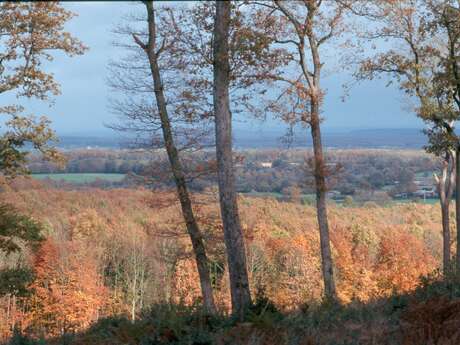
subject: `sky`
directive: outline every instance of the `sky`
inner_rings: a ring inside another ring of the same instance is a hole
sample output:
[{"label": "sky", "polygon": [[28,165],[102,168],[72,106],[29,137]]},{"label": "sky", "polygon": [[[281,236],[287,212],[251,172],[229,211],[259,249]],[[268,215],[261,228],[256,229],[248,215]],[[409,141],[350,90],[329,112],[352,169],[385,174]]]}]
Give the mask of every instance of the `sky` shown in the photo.
[{"label": "sky", "polygon": [[[120,23],[125,15],[143,9],[141,5],[131,2],[65,2],[64,6],[78,15],[68,23],[66,29],[82,41],[90,49],[85,55],[69,58],[60,53],[47,68],[61,85],[62,94],[55,99],[52,105],[38,101],[28,101],[21,99],[20,103],[26,107],[28,113],[48,116],[52,121],[52,127],[61,135],[110,135],[111,130],[104,126],[117,120],[108,107],[109,90],[107,86],[107,67],[109,60],[123,54],[121,48],[113,47],[112,42],[115,37],[111,31],[117,23]],[[327,91],[323,109],[324,122],[323,126],[326,131],[344,131],[354,129],[393,128],[421,128],[424,124],[404,108],[404,97],[396,87],[386,87],[383,80],[362,83],[354,87],[344,102],[342,101],[343,83],[349,80],[348,72],[339,70],[323,79],[323,86]],[[254,120],[244,120],[236,118],[234,126],[235,130],[243,129],[251,131],[272,130],[284,130],[285,125],[275,120],[268,120],[264,123]],[[15,97],[7,94],[1,96],[0,102],[4,104],[17,103]]]}]

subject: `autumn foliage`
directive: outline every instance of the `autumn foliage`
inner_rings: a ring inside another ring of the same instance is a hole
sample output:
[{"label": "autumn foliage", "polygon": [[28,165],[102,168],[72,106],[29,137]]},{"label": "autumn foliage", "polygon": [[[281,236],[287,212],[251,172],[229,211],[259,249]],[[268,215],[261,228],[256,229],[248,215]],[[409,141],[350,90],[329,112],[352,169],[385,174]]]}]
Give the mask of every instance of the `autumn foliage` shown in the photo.
[{"label": "autumn foliage", "polygon": [[[135,320],[142,309],[156,303],[180,303],[191,305],[200,299],[199,281],[189,239],[181,221],[180,210],[171,193],[138,189],[65,191],[45,188],[40,183],[21,183],[1,195],[20,210],[29,213],[45,225],[47,239],[38,252],[29,259],[35,273],[30,296],[16,299],[16,311],[14,318],[11,312],[13,296],[4,296],[1,301],[0,323],[4,338],[10,336],[13,325],[36,337],[57,335],[81,331],[101,317],[123,314]],[[337,284],[339,299],[345,304],[354,301],[371,301],[375,298],[412,290],[418,285],[420,276],[427,274],[438,268],[441,256],[441,234],[440,215],[437,205],[402,204],[389,207],[347,207],[330,205],[332,253],[336,263]],[[299,306],[318,303],[322,295],[319,243],[314,207],[268,199],[240,197],[242,224],[247,244],[248,268],[253,294],[260,289],[282,310],[296,310]],[[216,198],[211,192],[195,195],[199,222],[202,227],[212,266],[210,270],[218,308],[225,313],[230,306],[228,278]]]},{"label": "autumn foliage", "polygon": [[100,275],[98,275],[96,264],[84,250],[79,250],[78,244],[71,242],[62,243],[57,245],[50,239],[42,245],[34,260],[35,280],[30,286],[33,292],[28,302],[28,311],[24,325],[27,330],[33,334],[47,337],[61,335],[78,331],[87,327],[101,315],[108,296]]}]

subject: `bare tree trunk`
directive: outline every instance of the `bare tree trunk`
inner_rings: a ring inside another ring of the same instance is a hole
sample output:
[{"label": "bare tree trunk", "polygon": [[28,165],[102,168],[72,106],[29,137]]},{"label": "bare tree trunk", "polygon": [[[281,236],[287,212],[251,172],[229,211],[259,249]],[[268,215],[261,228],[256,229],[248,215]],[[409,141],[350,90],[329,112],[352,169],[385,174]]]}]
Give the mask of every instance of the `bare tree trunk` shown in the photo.
[{"label": "bare tree trunk", "polygon": [[194,215],[192,204],[186,183],[185,175],[179,158],[178,151],[175,145],[172,130],[165,99],[162,82],[155,49],[155,25],[154,10],[152,1],[144,2],[147,8],[149,37],[147,45],[143,44],[135,35],[134,40],[147,52],[154,85],[154,91],[161,122],[165,148],[167,152],[177,190],[183,216],[192,244],[200,280],[201,289],[206,310],[210,313],[216,312],[211,281],[209,271],[209,264],[202,235]]},{"label": "bare tree trunk", "polygon": [[327,214],[326,195],[327,191],[325,174],[326,170],[323,153],[320,127],[319,110],[319,103],[317,99],[312,98],[311,105],[311,118],[310,122],[314,153],[314,170],[317,206],[317,217],[319,226],[323,276],[325,291],[325,297],[330,300],[336,300],[336,290],[333,269],[333,265],[330,244],[329,230]]},{"label": "bare tree trunk", "polygon": [[449,201],[445,200],[441,202],[442,221],[443,235],[443,272],[445,276],[450,270],[450,255],[451,257],[450,248],[451,242],[450,235],[449,212]]},{"label": "bare tree trunk", "polygon": [[455,163],[456,169],[455,173],[456,177],[456,195],[455,199],[456,203],[456,229],[457,233],[456,262],[456,270],[457,274],[460,274],[460,147],[457,145],[455,152]]},{"label": "bare tree trunk", "polygon": [[443,272],[445,276],[449,272],[450,260],[450,246],[451,242],[450,237],[450,232],[449,211],[450,201],[446,195],[445,179],[447,174],[447,167],[443,167],[443,172],[442,179],[438,183],[439,192],[440,196],[440,201],[442,221],[443,247]]},{"label": "bare tree trunk", "polygon": [[442,174],[440,178],[435,174],[436,183],[437,182],[440,199],[441,212],[442,218],[443,244],[443,271],[444,275],[448,274],[451,269],[451,245],[450,222],[449,215],[450,203],[452,196],[456,178],[455,169],[455,161],[452,154],[448,153],[443,162]]},{"label": "bare tree trunk", "polygon": [[242,321],[247,309],[251,304],[251,300],[248,277],[244,241],[239,217],[233,165],[232,144],[232,118],[229,101],[229,49],[228,44],[231,3],[226,1],[216,1],[216,13],[214,27],[214,91],[213,89],[216,139],[216,150],[218,170],[218,178],[220,205],[223,224],[224,238],[226,247],[230,282],[232,305],[232,312]]},{"label": "bare tree trunk", "polygon": [[131,319],[132,323],[134,323],[136,318],[136,311],[137,291],[136,292],[137,285],[137,266],[138,265],[134,264],[135,267],[133,280],[132,285],[132,294],[131,313]]},{"label": "bare tree trunk", "polygon": [[[457,32],[458,19],[458,10],[456,10],[455,17],[450,19],[449,12],[443,11],[443,24],[447,32],[448,38],[448,55],[449,59],[448,62],[450,65],[453,76],[454,87],[455,89],[454,100],[457,106],[457,110],[460,110],[460,73],[458,64],[457,47],[459,40],[459,36]],[[457,234],[456,266],[456,273],[460,275],[460,138],[456,136],[452,124],[451,129],[451,133],[455,136],[457,141],[455,149],[456,183],[456,222]],[[453,10],[453,7],[449,8]],[[448,7],[448,5],[444,10]]]}]

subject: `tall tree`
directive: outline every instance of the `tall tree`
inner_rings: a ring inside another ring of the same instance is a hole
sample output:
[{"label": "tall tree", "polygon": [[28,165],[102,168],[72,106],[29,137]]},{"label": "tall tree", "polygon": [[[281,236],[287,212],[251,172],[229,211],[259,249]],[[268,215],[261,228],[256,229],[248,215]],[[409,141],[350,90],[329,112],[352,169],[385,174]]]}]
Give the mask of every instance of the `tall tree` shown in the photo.
[{"label": "tall tree", "polygon": [[446,122],[436,119],[429,129],[424,130],[428,137],[430,143],[424,148],[427,152],[435,154],[441,161],[441,174],[434,174],[434,177],[439,195],[441,210],[442,229],[443,241],[443,270],[444,274],[448,274],[452,270],[451,239],[450,216],[450,205],[456,182],[456,161],[454,145],[450,131],[452,128],[451,124],[445,126]]},{"label": "tall tree", "polygon": [[[17,97],[37,98],[41,100],[48,100],[51,95],[59,95],[59,86],[51,73],[47,73],[43,67],[43,61],[53,61],[52,51],[59,51],[71,56],[82,54],[85,50],[83,44],[64,30],[64,24],[75,15],[66,10],[57,2],[1,2],[0,10],[0,94],[9,93],[15,93]],[[49,121],[44,117],[37,119],[31,116],[27,117],[21,115],[23,107],[16,105],[0,104],[0,114],[10,117],[5,123],[6,131],[0,138],[0,169],[3,174],[11,176],[25,172],[24,168],[26,153],[22,148],[26,143],[30,143],[36,149],[44,153],[46,158],[54,159],[58,158],[57,151],[47,143],[55,139],[54,133],[49,128]]]},{"label": "tall tree", "polygon": [[[195,216],[183,166],[176,143],[169,110],[165,95],[165,86],[162,79],[159,60],[162,54],[167,55],[167,59],[179,59],[174,52],[174,42],[168,41],[168,35],[163,35],[161,44],[159,44],[156,22],[156,12],[152,1],[145,1],[147,19],[147,42],[143,42],[140,35],[131,30],[132,37],[137,46],[141,48],[148,62],[148,74],[151,86],[146,87],[149,91],[153,91],[156,102],[156,111],[146,104],[140,105],[144,107],[144,112],[138,112],[132,113],[133,109],[122,108],[124,113],[133,114],[135,120],[150,127],[158,118],[162,134],[164,147],[166,151],[174,180],[186,228],[191,240],[200,280],[202,294],[205,308],[210,313],[216,312],[211,281],[209,271],[209,261],[207,257],[203,236]],[[112,82],[112,86],[120,90],[126,91],[126,79],[129,81],[133,76],[124,75],[120,80],[119,74],[115,76],[121,83]],[[187,120],[185,116],[181,119]],[[174,114],[176,117],[181,114]],[[139,110],[139,106],[134,109]]]},{"label": "tall tree", "polygon": [[215,123],[217,164],[218,168],[218,179],[220,206],[223,225],[229,272],[233,313],[242,320],[251,304],[251,299],[247,269],[245,247],[241,225],[239,217],[233,162],[232,137],[232,116],[230,108],[229,85],[230,87],[229,40],[231,9],[231,2],[225,1],[217,1],[214,22],[214,37],[213,55],[214,73],[213,96]]},{"label": "tall tree", "polygon": [[[186,84],[193,87],[187,89],[188,96],[184,109],[192,109],[198,107],[202,117],[211,118],[215,104],[209,95],[214,94],[216,84],[212,81],[215,74],[225,77],[227,85],[219,84],[220,90],[227,89],[225,93],[227,100],[223,99],[221,107],[227,102],[225,110],[224,125],[230,125],[224,131],[220,131],[219,138],[226,144],[217,149],[217,159],[224,163],[224,170],[218,167],[222,174],[217,176],[226,184],[225,199],[220,199],[228,205],[222,208],[222,220],[224,224],[224,236],[230,258],[228,258],[228,269],[230,273],[233,307],[233,312],[241,318],[250,302],[250,297],[246,271],[244,243],[238,214],[233,172],[231,131],[231,114],[240,114],[263,115],[260,110],[260,99],[266,97],[268,85],[278,73],[280,67],[287,63],[289,54],[281,49],[269,49],[270,41],[268,37],[260,33],[253,25],[254,18],[243,8],[247,5],[243,2],[230,2],[229,26],[225,45],[226,49],[224,66],[215,62],[216,45],[221,49],[221,41],[215,39],[215,32],[213,22],[222,20],[216,14],[217,2],[201,2],[189,7],[177,7],[169,10],[162,27],[171,28],[167,36],[176,43],[176,55],[182,58],[180,66],[187,76]],[[216,145],[222,145],[222,142],[216,141]],[[225,159],[220,153],[226,154]],[[220,102],[220,98],[213,99]]]},{"label": "tall tree", "polygon": [[324,91],[321,86],[321,75],[324,64],[321,51],[325,44],[337,38],[343,31],[343,23],[344,7],[338,2],[326,2],[319,0],[308,0],[292,2],[274,0],[270,2],[253,2],[261,8],[259,15],[264,18],[262,22],[264,29],[272,38],[275,43],[289,45],[294,53],[293,65],[296,73],[289,75],[290,70],[286,69],[284,76],[277,76],[277,80],[288,83],[288,87],[284,88],[277,101],[272,106],[274,110],[283,113],[283,119],[293,125],[299,124],[309,127],[313,143],[313,171],[316,196],[317,218],[319,227],[323,277],[326,299],[336,300],[336,291],[330,241],[326,196],[327,192],[327,186],[326,179],[329,173],[327,168],[323,151],[321,132],[321,107],[324,97]]},{"label": "tall tree", "polygon": [[[43,62],[52,61],[54,52],[61,52],[71,56],[83,54],[86,48],[80,41],[64,30],[64,26],[75,14],[66,10],[57,2],[1,2],[0,7],[0,95],[12,94],[19,98],[33,98],[45,101],[59,94],[59,85],[51,74],[45,70]],[[58,152],[51,144],[56,138],[49,126],[50,122],[46,117],[38,118],[20,115],[25,110],[22,106],[15,104],[0,104],[0,114],[5,120],[2,125],[4,130],[0,138],[0,174],[9,177],[27,173],[26,160],[28,153],[24,147],[27,143],[43,154],[45,158],[55,161],[63,161]],[[34,247],[41,241],[41,225],[29,217],[22,215],[13,207],[0,202],[0,252],[9,253],[22,250],[21,242]],[[7,292],[14,295],[23,290],[29,276],[24,269],[6,269],[0,273],[0,286],[3,293]]]},{"label": "tall tree", "polygon": [[[442,37],[442,46],[437,49],[437,56],[441,61],[442,70],[438,74],[441,84],[446,88],[445,92],[451,97],[453,97],[453,102],[456,106],[456,110],[454,118],[457,122],[460,118],[460,68],[459,64],[460,58],[459,52],[460,48],[460,3],[455,0],[425,0],[428,6],[428,9],[433,16],[431,18],[431,28],[434,32]],[[460,236],[460,137],[454,132],[454,126],[445,126],[448,131],[448,139],[455,141],[456,177],[456,215],[457,237],[456,266],[457,274],[460,274]],[[448,117],[449,124],[453,124],[452,115]]]},{"label": "tall tree", "polygon": [[443,264],[444,272],[450,271],[451,255],[451,248],[449,209],[457,174],[455,167],[455,155],[458,139],[455,134],[454,127],[455,121],[458,117],[458,113],[455,109],[455,94],[447,84],[443,64],[443,50],[436,41],[446,43],[445,37],[436,33],[436,22],[430,2],[425,0],[400,0],[391,2],[371,3],[361,2],[358,7],[351,7],[354,12],[371,20],[374,24],[372,28],[362,36],[374,42],[388,40],[392,43],[390,47],[362,60],[356,77],[371,79],[383,74],[390,75],[397,81],[400,88],[416,102],[413,108],[418,116],[429,126],[425,131],[429,140],[426,150],[441,158],[442,172],[440,176],[434,175],[440,196],[443,234]]}]

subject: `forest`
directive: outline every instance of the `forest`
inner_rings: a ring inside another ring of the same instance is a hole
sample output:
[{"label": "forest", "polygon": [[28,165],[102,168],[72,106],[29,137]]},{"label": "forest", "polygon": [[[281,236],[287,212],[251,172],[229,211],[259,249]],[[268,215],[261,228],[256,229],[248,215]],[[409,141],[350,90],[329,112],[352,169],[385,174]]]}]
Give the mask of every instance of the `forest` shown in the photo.
[{"label": "forest", "polygon": [[[243,1],[136,2],[107,39],[119,53],[107,65],[108,110],[114,121],[103,126],[131,139],[125,148],[58,148],[59,134],[48,117],[35,114],[32,101],[46,103],[50,113],[56,100],[68,91],[55,76],[60,58],[77,59],[90,49],[68,25],[77,15],[65,1],[0,2],[0,112],[4,119],[0,136],[0,345],[96,344],[279,345],[451,345],[460,343],[460,139],[455,127],[460,118],[460,3],[456,0],[247,0]],[[324,124],[328,122],[325,76],[339,69],[346,71],[353,81],[344,86],[346,95],[355,84],[382,78],[402,95],[401,104],[415,120],[423,121],[427,145],[421,150],[328,147],[323,141]],[[285,146],[277,148],[235,148],[235,122],[238,117],[268,121],[275,118],[286,127]],[[309,148],[288,146],[299,130],[312,144]],[[64,66],[79,71],[83,64]]]}]

